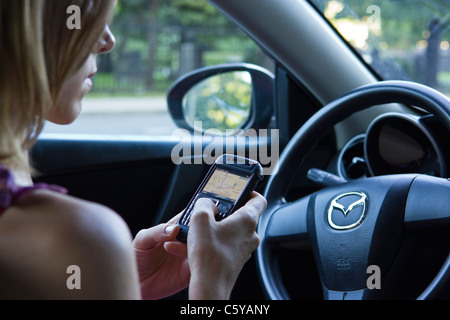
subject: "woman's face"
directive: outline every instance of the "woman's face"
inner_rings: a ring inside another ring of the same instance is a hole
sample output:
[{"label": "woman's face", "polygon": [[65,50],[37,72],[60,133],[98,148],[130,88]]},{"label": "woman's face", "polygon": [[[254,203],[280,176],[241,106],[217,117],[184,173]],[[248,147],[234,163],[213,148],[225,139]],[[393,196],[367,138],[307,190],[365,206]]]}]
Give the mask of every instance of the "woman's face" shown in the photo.
[{"label": "woman's face", "polygon": [[97,66],[96,61],[98,54],[111,52],[115,45],[115,38],[108,26],[105,26],[105,30],[94,51],[89,56],[82,67],[71,77],[63,85],[59,99],[49,112],[47,116],[47,120],[54,123],[63,125],[71,123],[77,119],[82,109],[82,100],[92,87],[92,77],[97,73]]}]

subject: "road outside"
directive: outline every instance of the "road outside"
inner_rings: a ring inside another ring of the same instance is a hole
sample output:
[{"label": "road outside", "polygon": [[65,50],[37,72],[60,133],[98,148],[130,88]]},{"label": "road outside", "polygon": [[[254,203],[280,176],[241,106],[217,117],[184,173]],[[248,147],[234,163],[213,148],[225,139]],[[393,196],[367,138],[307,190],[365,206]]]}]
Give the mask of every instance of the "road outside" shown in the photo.
[{"label": "road outside", "polygon": [[177,128],[169,114],[165,97],[103,97],[101,98],[85,98],[83,105],[83,110],[79,118],[72,124],[67,126],[63,126],[47,123],[44,129],[44,133],[61,134],[82,134],[109,135],[113,134],[120,135],[171,135],[173,131]]}]

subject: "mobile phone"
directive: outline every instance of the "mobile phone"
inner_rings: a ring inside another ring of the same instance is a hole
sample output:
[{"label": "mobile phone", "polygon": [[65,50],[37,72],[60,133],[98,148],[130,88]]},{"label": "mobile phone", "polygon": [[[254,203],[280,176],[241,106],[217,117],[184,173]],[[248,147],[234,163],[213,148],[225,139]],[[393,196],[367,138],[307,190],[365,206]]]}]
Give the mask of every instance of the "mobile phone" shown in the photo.
[{"label": "mobile phone", "polygon": [[256,161],[238,156],[225,154],[219,157],[210,169],[186,208],[178,222],[180,229],[177,240],[181,242],[187,242],[190,220],[191,215],[196,201],[201,198],[208,198],[212,200],[217,208],[216,220],[220,221],[228,217],[245,204],[249,200],[251,195],[258,184],[263,179],[262,170],[262,166]]}]

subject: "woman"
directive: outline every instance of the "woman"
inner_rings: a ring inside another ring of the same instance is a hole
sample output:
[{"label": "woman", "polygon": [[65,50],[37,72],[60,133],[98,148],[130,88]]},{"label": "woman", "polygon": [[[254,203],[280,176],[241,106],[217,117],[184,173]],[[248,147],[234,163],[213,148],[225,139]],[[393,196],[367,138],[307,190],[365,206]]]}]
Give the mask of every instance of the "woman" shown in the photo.
[{"label": "woman", "polygon": [[[46,120],[59,124],[68,124],[74,121],[81,111],[81,102],[92,86],[92,78],[96,72],[96,56],[113,50],[115,39],[108,27],[113,13],[115,0],[1,0],[0,5],[0,252],[0,299],[155,299],[168,296],[188,286],[190,299],[227,299],[242,267],[259,243],[255,230],[257,222],[266,204],[263,198],[255,193],[250,201],[238,213],[219,223],[214,220],[215,208],[212,202],[204,199],[198,202],[192,216],[188,245],[175,241],[178,230],[176,217],[167,223],[142,231],[132,240],[127,226],[116,213],[105,207],[68,196],[64,190],[55,186],[33,185],[28,155]],[[66,24],[68,18],[67,9],[71,4],[80,7],[81,29],[68,30]],[[80,273],[81,287],[71,290],[68,282],[70,266],[77,266]]]}]

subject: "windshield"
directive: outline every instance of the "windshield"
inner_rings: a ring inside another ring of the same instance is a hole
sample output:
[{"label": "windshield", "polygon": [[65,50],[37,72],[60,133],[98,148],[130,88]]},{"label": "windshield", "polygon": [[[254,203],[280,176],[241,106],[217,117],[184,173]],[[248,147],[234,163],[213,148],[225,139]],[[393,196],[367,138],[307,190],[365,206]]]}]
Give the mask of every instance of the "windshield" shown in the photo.
[{"label": "windshield", "polygon": [[418,82],[435,88],[450,95],[450,34],[449,30],[450,22],[450,0],[310,0],[316,7],[344,38],[374,70],[383,80],[408,80]]}]

